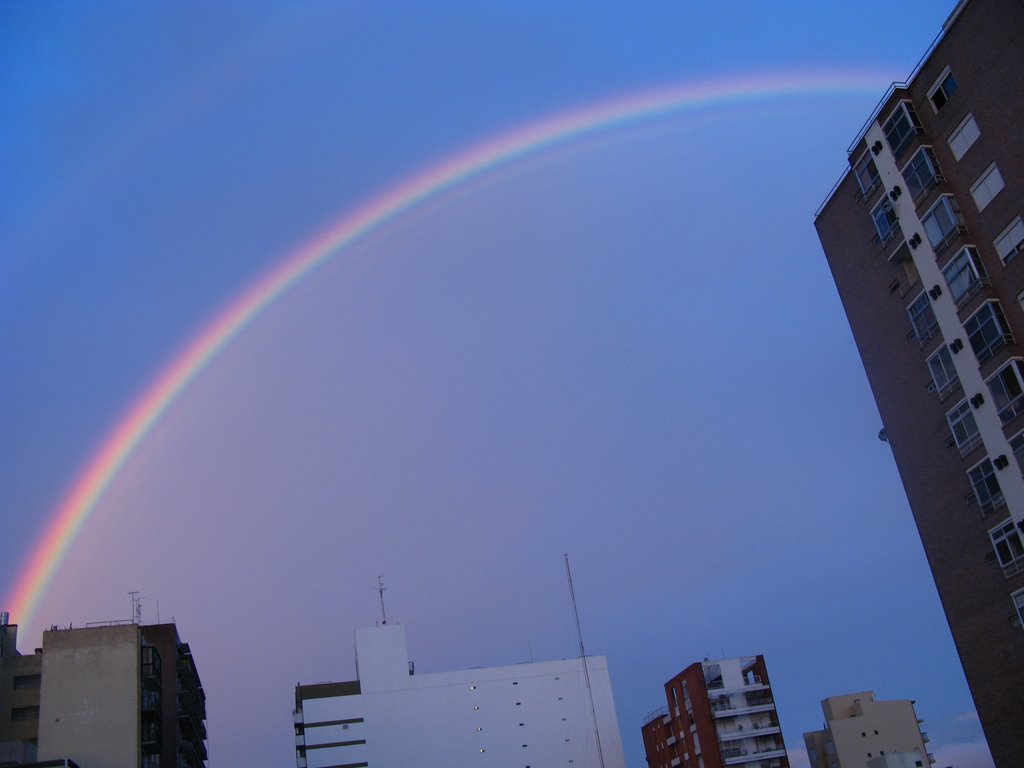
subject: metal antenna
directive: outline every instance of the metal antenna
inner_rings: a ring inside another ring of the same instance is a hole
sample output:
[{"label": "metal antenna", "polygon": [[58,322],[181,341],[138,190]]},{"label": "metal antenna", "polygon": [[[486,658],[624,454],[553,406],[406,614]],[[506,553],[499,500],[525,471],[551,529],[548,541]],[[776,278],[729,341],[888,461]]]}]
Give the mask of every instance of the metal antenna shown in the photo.
[{"label": "metal antenna", "polygon": [[127,593],[130,597],[132,616],[132,622],[136,624],[141,624],[141,604],[138,591],[130,591]]},{"label": "metal antenna", "polygon": [[571,600],[573,608],[578,636],[580,656],[594,724],[594,732],[598,753],[599,765],[604,768],[603,752],[600,740],[596,710],[589,675],[587,660],[584,649],[584,645],[576,600],[567,552],[564,559]]},{"label": "metal antenna", "polygon": [[377,575],[377,590],[379,594],[380,600],[382,617],[381,624],[385,625],[387,624],[385,606],[383,594],[386,589],[383,583],[383,575]]}]

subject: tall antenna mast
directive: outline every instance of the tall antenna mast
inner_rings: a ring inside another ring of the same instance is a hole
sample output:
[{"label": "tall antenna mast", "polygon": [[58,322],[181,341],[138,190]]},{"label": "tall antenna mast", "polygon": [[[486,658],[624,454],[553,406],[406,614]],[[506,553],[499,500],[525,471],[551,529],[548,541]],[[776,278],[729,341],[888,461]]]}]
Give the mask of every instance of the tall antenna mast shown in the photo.
[{"label": "tall antenna mast", "polygon": [[130,591],[127,593],[130,597],[132,612],[132,623],[141,624],[141,599],[138,591]]},{"label": "tall antenna mast", "polygon": [[377,575],[377,590],[379,594],[380,600],[382,618],[381,622],[382,626],[387,624],[385,606],[383,594],[386,589],[383,583],[383,575]]},{"label": "tall antenna mast", "polygon": [[589,675],[587,659],[585,652],[577,605],[567,552],[564,559],[570,595],[574,613],[579,643],[579,651],[594,725],[594,732],[600,768],[604,768],[603,752],[600,740],[596,710]]}]

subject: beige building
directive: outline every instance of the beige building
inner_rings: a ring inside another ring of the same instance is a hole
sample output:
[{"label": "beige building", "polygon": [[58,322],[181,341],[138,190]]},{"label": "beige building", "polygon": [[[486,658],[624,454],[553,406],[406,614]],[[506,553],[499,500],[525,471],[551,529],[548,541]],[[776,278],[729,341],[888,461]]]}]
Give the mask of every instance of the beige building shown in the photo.
[{"label": "beige building", "polygon": [[877,701],[871,691],[826,698],[821,702],[825,721],[823,730],[803,733],[811,768],[927,768],[934,759],[926,750],[927,735],[920,730],[919,721],[911,700]]}]

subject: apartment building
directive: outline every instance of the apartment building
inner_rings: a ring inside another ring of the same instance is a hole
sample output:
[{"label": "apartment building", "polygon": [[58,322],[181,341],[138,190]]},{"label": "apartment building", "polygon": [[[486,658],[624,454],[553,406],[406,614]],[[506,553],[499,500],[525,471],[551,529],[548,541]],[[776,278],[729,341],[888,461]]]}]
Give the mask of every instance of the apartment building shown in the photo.
[{"label": "apartment building", "polygon": [[206,765],[205,696],[188,643],[180,642],[175,624],[145,625],[124,621],[82,628],[52,629],[44,632],[42,646],[29,656],[17,651],[17,625],[2,623],[6,615],[0,618],[0,764],[62,764],[72,761],[83,766],[104,766],[108,768],[202,768]]},{"label": "apartment building", "polygon": [[665,684],[666,706],[648,715],[642,731],[648,766],[652,768],[722,768],[726,766],[741,766],[745,768],[788,768],[789,764],[764,658],[758,656],[693,663]]},{"label": "apartment building", "polygon": [[296,686],[294,715],[297,768],[425,765],[450,767],[543,768],[550,766],[624,768],[625,763],[605,658],[588,656],[586,671],[580,658],[449,672],[418,674],[409,659],[404,627],[394,623],[355,630],[357,680]]},{"label": "apartment building", "polygon": [[920,730],[921,721],[916,713],[913,700],[876,701],[873,691],[867,691],[826,698],[821,703],[824,719],[823,730],[803,733],[811,768],[927,768],[935,759],[926,751],[927,735]]},{"label": "apartment building", "polygon": [[892,449],[989,746],[998,768],[1024,766],[1024,626],[1024,476],[1024,223],[1024,146],[1019,119],[1024,112],[1024,5],[1018,0],[965,0],[956,5],[931,48],[906,82],[893,84],[848,149],[849,167],[818,212],[815,223],[882,418],[882,435]]}]

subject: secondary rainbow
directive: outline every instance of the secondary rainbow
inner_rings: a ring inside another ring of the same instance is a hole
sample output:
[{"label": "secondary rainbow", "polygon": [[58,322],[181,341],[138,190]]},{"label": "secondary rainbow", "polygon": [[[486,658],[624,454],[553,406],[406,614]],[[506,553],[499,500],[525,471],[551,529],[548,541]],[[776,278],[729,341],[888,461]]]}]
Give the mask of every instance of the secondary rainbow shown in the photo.
[{"label": "secondary rainbow", "polygon": [[476,144],[399,183],[338,219],[335,223],[293,251],[251,285],[192,340],[156,378],[107,435],[58,506],[39,541],[31,551],[5,601],[14,621],[28,624],[67,551],[109,485],[156,422],[203,368],[262,311],[323,263],[357,241],[424,202],[489,171],[530,154],[592,134],[643,121],[702,110],[788,98],[878,92],[888,78],[878,73],[828,72],[816,74],[781,74],[718,80],[646,90],[553,115]]}]

